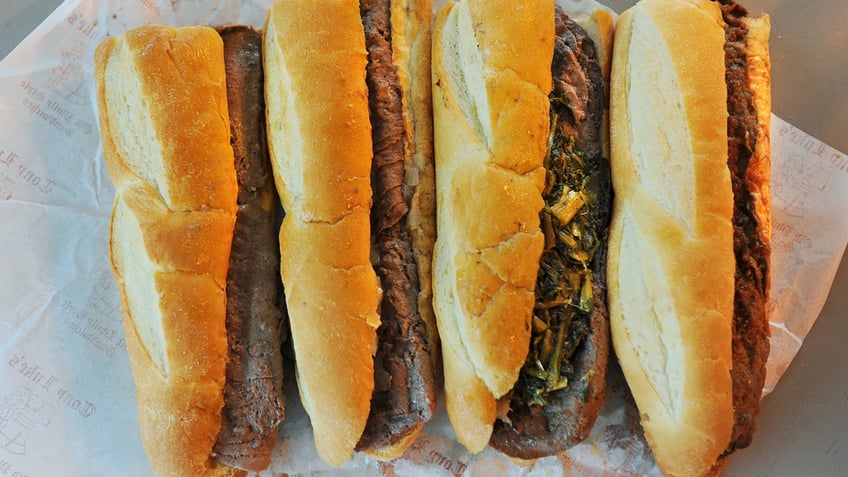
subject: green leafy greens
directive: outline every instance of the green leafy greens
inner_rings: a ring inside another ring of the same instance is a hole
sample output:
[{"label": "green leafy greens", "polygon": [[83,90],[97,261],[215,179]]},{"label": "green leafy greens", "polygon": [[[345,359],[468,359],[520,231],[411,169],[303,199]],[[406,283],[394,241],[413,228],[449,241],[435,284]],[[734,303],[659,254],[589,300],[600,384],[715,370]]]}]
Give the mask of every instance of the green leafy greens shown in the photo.
[{"label": "green leafy greens", "polygon": [[[569,376],[573,374],[572,357],[579,346],[589,334],[589,322],[593,307],[593,278],[590,264],[600,243],[588,210],[598,198],[587,188],[588,176],[583,154],[575,148],[574,139],[560,123],[556,109],[566,106],[564,100],[553,99],[552,103],[551,126],[545,165],[547,173],[544,192],[545,206],[540,214],[541,226],[545,241],[536,287],[536,300],[532,325],[531,346],[516,392],[519,398],[530,404],[545,405],[547,394],[571,385],[580,386],[581,382],[569,383]],[[578,379],[585,382],[585,376]]]}]

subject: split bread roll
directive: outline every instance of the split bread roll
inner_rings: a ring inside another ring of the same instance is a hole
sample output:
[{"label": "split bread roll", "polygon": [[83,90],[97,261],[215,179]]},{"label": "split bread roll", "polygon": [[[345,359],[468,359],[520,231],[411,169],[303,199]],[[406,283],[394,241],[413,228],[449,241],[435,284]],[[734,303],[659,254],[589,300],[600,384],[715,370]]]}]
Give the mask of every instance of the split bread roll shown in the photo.
[{"label": "split bread roll", "polygon": [[311,421],[320,458],[334,466],[342,465],[355,450],[384,461],[400,456],[413,442],[436,409],[438,338],[432,306],[431,265],[435,226],[435,202],[430,91],[430,40],[432,4],[429,0],[383,0],[302,2],[279,0],[271,7],[266,24],[265,47],[267,121],[273,168],[285,215],[280,232],[281,276],[286,291],[300,394]]},{"label": "split bread roll", "polygon": [[[98,89],[106,160],[118,191],[112,244],[116,273],[127,302],[128,334],[138,334],[140,350],[130,352],[139,388],[155,389],[147,382],[163,374],[153,397],[140,396],[146,448],[159,474],[198,475],[221,464],[258,472],[268,465],[283,415],[281,337],[285,314],[277,305],[281,276],[292,313],[291,325],[302,401],[311,418],[321,458],[336,466],[349,459],[354,449],[386,461],[404,453],[436,410],[438,339],[431,302],[431,258],[435,232],[429,56],[432,3],[428,0],[359,2],[278,2],[270,9],[265,38],[249,26],[229,25],[218,28],[147,26],[102,44],[98,54]],[[202,278],[213,277],[216,288],[177,290],[149,283],[187,267]],[[167,367],[181,355],[212,369],[177,375],[186,384],[175,385]],[[201,345],[170,329],[187,315],[204,327],[190,333]],[[276,184],[280,191],[285,219],[278,230]],[[274,168],[273,175],[265,144],[266,120]],[[225,368],[227,374],[207,384],[210,374]],[[203,409],[196,425],[185,413]],[[203,386],[203,396],[192,395],[191,385]],[[145,317],[158,302],[161,316]],[[222,192],[230,192],[231,202],[221,202]],[[204,346],[206,337],[217,337],[212,346]],[[179,202],[172,205],[172,188]]]},{"label": "split bread roll", "polygon": [[443,346],[447,411],[459,442],[475,453],[488,445],[515,459],[531,459],[556,454],[588,438],[604,400],[609,337],[606,297],[606,246],[611,200],[611,192],[605,116],[606,95],[605,78],[613,34],[612,15],[598,11],[579,20],[570,17],[552,1],[515,4],[464,2],[448,3],[436,19],[433,60],[438,229],[434,267],[435,305]]},{"label": "split bread roll", "polygon": [[447,411],[459,442],[474,453],[488,445],[496,415],[496,400],[511,390],[528,353],[536,276],[544,241],[538,214],[543,205],[541,192],[545,182],[544,160],[549,128],[549,101],[554,34],[554,2],[461,1],[447,3],[438,13],[433,38],[433,103],[437,208],[437,237],[433,262],[434,304],[442,346]]},{"label": "split bread roll", "polygon": [[204,27],[174,28],[150,26],[131,31],[119,38],[110,38],[98,47],[94,63],[105,162],[116,189],[109,245],[113,270],[120,290],[128,351],[136,384],[141,433],[152,466],[159,475],[228,475],[236,471],[213,462],[211,452],[221,427],[222,392],[227,361],[227,340],[225,320],[227,270],[236,212],[237,183],[230,140],[222,40],[214,29]]},{"label": "split bread roll", "polygon": [[571,17],[557,6],[555,14],[556,36],[551,69],[553,87],[549,96],[551,125],[545,162],[546,180],[542,196],[546,206],[539,212],[545,241],[536,281],[530,348],[518,380],[510,393],[499,401],[499,413],[489,445],[512,458],[531,459],[557,454],[583,441],[589,436],[606,398],[606,373],[610,346],[606,291],[606,248],[612,196],[608,150],[605,77],[612,40],[612,14],[599,9],[583,17]]},{"label": "split bread roll", "polygon": [[[612,172],[615,200],[609,247],[608,280],[613,345],[640,413],[645,434],[659,466],[666,475],[697,476],[719,472],[731,451],[748,444],[758,408],[768,351],[767,305],[770,223],[768,189],[768,125],[770,106],[768,96],[767,19],[742,19],[748,26],[747,36],[730,25],[730,17],[745,11],[730,1],[718,3],[702,0],[643,0],[620,16],[616,30],[611,83],[611,122]],[[749,124],[740,139],[739,123]],[[751,106],[742,109],[733,105],[742,102]],[[746,117],[739,109],[754,111]]]},{"label": "split bread roll", "polygon": [[309,415],[320,457],[336,467],[350,458],[368,419],[374,383],[373,352],[376,346],[376,329],[380,324],[378,312],[380,297],[376,276],[370,261],[370,170],[371,146],[367,88],[365,82],[366,54],[363,29],[357,9],[338,6],[329,10],[322,2],[276,2],[268,14],[265,30],[265,56],[267,116],[267,132],[277,188],[285,214],[280,231],[281,271],[290,318],[291,338],[296,359],[296,377],[303,406]]}]

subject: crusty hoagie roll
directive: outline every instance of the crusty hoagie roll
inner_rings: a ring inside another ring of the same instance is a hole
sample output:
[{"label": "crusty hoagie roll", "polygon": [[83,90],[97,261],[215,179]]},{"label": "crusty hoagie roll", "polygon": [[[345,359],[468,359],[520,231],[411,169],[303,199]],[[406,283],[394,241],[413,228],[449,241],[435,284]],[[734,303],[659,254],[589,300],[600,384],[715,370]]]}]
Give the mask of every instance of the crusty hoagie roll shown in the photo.
[{"label": "crusty hoagie roll", "polygon": [[552,81],[550,69],[554,43],[554,1],[514,2],[486,1],[448,2],[437,15],[433,38],[433,103],[437,204],[437,237],[434,256],[434,305],[442,344],[447,411],[459,442],[474,453],[488,445],[496,415],[496,400],[511,391],[528,353],[536,277],[544,242],[539,216],[545,179],[544,163],[549,127],[548,98]]},{"label": "crusty hoagie roll", "polygon": [[606,140],[604,59],[609,57],[612,35],[612,15],[601,11],[580,20],[599,38],[597,46],[586,31],[552,2],[512,4],[485,2],[450,2],[437,18],[434,36],[434,109],[436,150],[438,235],[435,259],[435,303],[443,345],[447,410],[459,441],[474,453],[488,444],[514,458],[528,459],[555,454],[587,438],[604,400],[609,338],[605,292],[605,252],[611,195]]},{"label": "crusty hoagie roll", "polygon": [[[95,61],[98,107],[105,162],[117,192],[111,222],[110,257],[121,295],[127,345],[135,381],[142,438],[153,469],[160,475],[237,475],[236,467],[258,470],[266,466],[282,415],[282,366],[279,346],[282,314],[277,307],[278,288],[275,270],[279,252],[272,234],[262,232],[273,224],[276,198],[270,183],[244,181],[267,166],[267,157],[242,151],[240,145],[265,141],[255,124],[263,115],[228,108],[228,76],[242,82],[244,73],[225,66],[225,47],[217,31],[207,27],[144,26],[103,42],[97,49]],[[228,432],[239,435],[240,447],[223,437],[222,424],[240,426]],[[251,403],[233,399],[250,386]],[[242,91],[230,87],[230,104],[237,104]],[[245,424],[244,413],[256,413],[262,417]],[[261,199],[245,198],[246,188],[252,188]],[[244,348],[263,351],[246,356]],[[237,48],[236,54],[260,55]],[[231,141],[241,150],[235,158]]]},{"label": "crusty hoagie roll", "polygon": [[434,360],[438,345],[430,299],[430,260],[434,231],[434,203],[429,94],[429,32],[431,5],[429,1],[298,2],[276,1],[267,17],[265,43],[267,121],[276,182],[286,214],[279,234],[282,257],[281,275],[286,291],[300,395],[312,424],[319,456],[332,465],[341,465],[356,449],[384,460],[398,456],[411,444],[435,408],[436,383]]},{"label": "crusty hoagie roll", "polygon": [[530,350],[515,387],[501,404],[504,414],[496,422],[490,445],[514,458],[529,459],[556,454],[586,439],[594,425],[606,396],[606,371],[609,349],[609,330],[606,300],[606,248],[611,202],[610,169],[607,155],[605,67],[604,60],[611,52],[612,17],[606,10],[598,10],[579,21],[596,34],[597,42],[574,20],[557,7],[556,16],[556,41],[551,69],[553,88],[550,94],[551,129],[545,161],[546,183],[542,193],[545,205],[540,214],[545,243],[537,276]]},{"label": "crusty hoagie roll", "polygon": [[749,443],[758,409],[768,352],[767,308],[769,280],[769,119],[768,18],[748,18],[741,7],[702,0],[644,0],[620,16],[616,31],[611,86],[611,129],[613,185],[616,191],[609,252],[609,299],[614,349],[640,412],[645,433],[661,470],[668,475],[695,476],[719,472],[730,452]]}]

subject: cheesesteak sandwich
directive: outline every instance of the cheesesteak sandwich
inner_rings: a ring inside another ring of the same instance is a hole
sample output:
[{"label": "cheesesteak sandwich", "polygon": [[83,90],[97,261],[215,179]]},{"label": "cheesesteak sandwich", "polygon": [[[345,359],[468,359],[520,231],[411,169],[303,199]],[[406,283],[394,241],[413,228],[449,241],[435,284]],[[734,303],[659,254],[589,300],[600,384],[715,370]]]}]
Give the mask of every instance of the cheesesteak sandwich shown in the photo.
[{"label": "cheesesteak sandwich", "polygon": [[594,423],[605,396],[605,376],[609,342],[605,297],[605,248],[610,202],[609,163],[602,153],[605,96],[603,71],[593,42],[583,29],[548,1],[520,2],[465,1],[448,3],[438,15],[434,32],[433,71],[438,233],[434,258],[434,301],[443,348],[447,410],[459,442],[475,453],[489,444],[509,455],[526,459],[553,454],[584,439]]},{"label": "cheesesteak sandwich", "polygon": [[[545,160],[546,180],[542,194],[545,204],[539,216],[545,240],[536,283],[530,349],[515,387],[509,395],[506,416],[496,420],[490,445],[510,456],[527,459],[551,455],[573,446],[588,437],[605,399],[605,379],[609,348],[609,330],[606,300],[606,245],[611,203],[610,166],[604,151],[604,116],[606,100],[604,69],[599,58],[605,45],[602,38],[596,44],[579,24],[557,8],[555,49],[551,68],[553,83],[550,99],[551,128]],[[586,21],[611,35],[612,18],[604,11],[598,11]]]},{"label": "cheesesteak sandwich", "polygon": [[720,472],[731,452],[750,443],[759,406],[769,348],[767,312],[769,284],[770,202],[768,17],[751,18],[733,1],[683,0],[643,0],[620,16],[616,31],[611,84],[611,115],[612,175],[615,197],[609,247],[608,276],[612,338],[615,350],[640,412],[645,433],[661,470],[668,475],[695,476]]},{"label": "cheesesteak sandwich", "polygon": [[264,142],[260,36],[249,28],[226,28],[219,33],[208,27],[143,26],[102,42],[95,54],[95,70],[100,128],[106,165],[116,189],[109,244],[111,262],[121,296],[127,347],[135,381],[142,438],[152,467],[160,475],[233,475],[238,469],[259,470],[267,467],[283,412],[281,342],[284,315],[279,307],[278,248],[275,236],[277,201]]},{"label": "cheesesteak sandwich", "polygon": [[434,361],[438,343],[431,304],[430,266],[434,228],[434,202],[429,89],[429,36],[432,7],[429,1],[298,2],[278,0],[271,9],[266,22],[265,51],[267,122],[275,179],[286,214],[280,230],[281,275],[286,291],[300,396],[311,422],[319,455],[328,463],[340,466],[356,449],[385,460],[400,455],[413,441],[435,409],[436,382]]}]

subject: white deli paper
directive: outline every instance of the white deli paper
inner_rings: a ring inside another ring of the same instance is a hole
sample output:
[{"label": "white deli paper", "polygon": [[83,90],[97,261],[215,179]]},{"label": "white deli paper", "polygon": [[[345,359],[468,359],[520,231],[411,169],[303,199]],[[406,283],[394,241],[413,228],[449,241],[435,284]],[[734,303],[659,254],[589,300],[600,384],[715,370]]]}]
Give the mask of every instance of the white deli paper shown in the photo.
[{"label": "white deli paper", "polygon": [[[141,24],[155,22],[175,25],[241,23],[261,27],[271,0],[67,0],[0,64],[0,259],[3,266],[0,275],[0,476],[146,476],[152,474],[140,441],[131,373],[125,350],[117,291],[111,275],[107,252],[108,222],[114,191],[103,166],[95,109],[91,53],[99,41]],[[835,204],[848,204],[848,157],[773,116],[772,126],[774,231],[772,301],[772,347],[766,391],[770,391],[790,363],[824,303],[848,238],[848,214]],[[490,449],[473,457],[456,442],[442,407],[404,457],[385,465],[358,455],[342,468],[347,474],[490,475],[496,474],[597,475],[601,470],[620,476],[658,473],[640,431],[636,413],[616,366],[612,366],[608,400],[589,439],[569,451],[522,468]],[[299,404],[296,391],[290,388],[287,415],[268,475],[320,472],[332,470],[317,458],[307,417]],[[592,8],[594,1],[560,0],[570,10]]]}]

